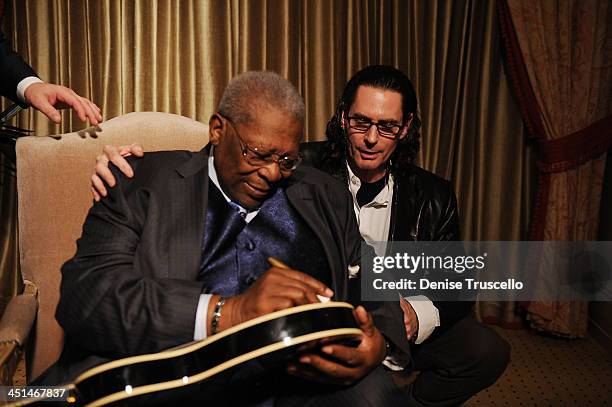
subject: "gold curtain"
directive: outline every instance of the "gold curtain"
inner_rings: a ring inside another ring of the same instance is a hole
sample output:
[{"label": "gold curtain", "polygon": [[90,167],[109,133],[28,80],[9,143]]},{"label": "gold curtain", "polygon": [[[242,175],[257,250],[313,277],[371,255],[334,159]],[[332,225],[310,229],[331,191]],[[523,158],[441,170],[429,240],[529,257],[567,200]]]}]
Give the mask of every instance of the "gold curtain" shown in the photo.
[{"label": "gold curtain", "polygon": [[[508,0],[507,3],[531,89],[537,105],[529,109],[534,120],[533,128],[539,140],[542,157],[540,167],[542,174],[533,235],[539,240],[596,240],[598,235],[600,207],[607,146],[612,145],[612,67],[610,63],[612,56],[612,4],[606,0],[575,0],[555,2],[544,0],[523,1],[519,0]],[[530,323],[536,329],[567,337],[581,337],[587,334],[587,302],[550,302],[534,301],[528,307]]]},{"label": "gold curtain", "polygon": [[[149,110],[171,112],[207,122],[229,78],[248,69],[275,70],[296,85],[306,101],[306,129],[307,140],[324,140],[324,129],[348,77],[367,64],[380,63],[395,65],[410,76],[418,92],[423,123],[421,162],[424,167],[453,181],[459,198],[464,239],[517,240],[523,238],[529,213],[530,169],[520,116],[509,91],[501,64],[495,3],[482,1],[376,0],[213,0],[209,1],[115,0],[58,0],[54,1],[25,0],[8,2],[3,28],[15,47],[35,68],[43,80],[65,84],[98,103],[106,119],[132,111]],[[15,124],[36,130],[39,135],[61,133],[85,127],[69,112],[60,126],[50,124],[41,114],[30,111],[23,113]],[[512,307],[495,305],[492,310],[513,319]],[[13,219],[15,210],[3,205],[2,211]]]},{"label": "gold curtain", "polygon": [[[402,36],[411,47],[407,54],[399,53],[397,57],[400,65],[413,80],[417,89],[423,123],[421,162],[426,169],[453,181],[459,204],[462,236],[466,240],[521,240],[526,238],[530,218],[534,173],[533,155],[526,139],[519,110],[512,96],[503,70],[500,46],[498,21],[494,2],[423,1],[412,3],[406,11]],[[520,327],[520,319],[515,313],[515,304],[511,302],[480,302],[476,311],[481,319],[511,327]]]}]

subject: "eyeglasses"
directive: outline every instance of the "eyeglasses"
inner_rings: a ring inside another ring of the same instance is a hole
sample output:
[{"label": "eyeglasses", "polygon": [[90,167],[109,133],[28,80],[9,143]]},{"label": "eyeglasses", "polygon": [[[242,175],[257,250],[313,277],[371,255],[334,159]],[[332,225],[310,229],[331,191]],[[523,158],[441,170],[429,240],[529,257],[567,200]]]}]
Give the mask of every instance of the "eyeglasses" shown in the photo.
[{"label": "eyeglasses", "polygon": [[242,151],[243,158],[251,165],[255,167],[261,167],[266,166],[272,163],[277,163],[281,171],[286,172],[290,172],[294,170],[298,167],[302,160],[301,153],[296,158],[288,155],[281,155],[274,153],[262,151],[255,147],[249,146],[242,138],[236,128],[236,127],[229,118],[226,118],[227,122],[231,125],[238,140]]},{"label": "eyeglasses", "polygon": [[403,124],[394,122],[389,122],[385,121],[379,122],[373,121],[367,117],[359,116],[352,116],[348,118],[349,127],[356,132],[361,133],[366,133],[370,129],[372,125],[376,126],[379,135],[383,137],[390,138],[396,138],[403,126]]}]

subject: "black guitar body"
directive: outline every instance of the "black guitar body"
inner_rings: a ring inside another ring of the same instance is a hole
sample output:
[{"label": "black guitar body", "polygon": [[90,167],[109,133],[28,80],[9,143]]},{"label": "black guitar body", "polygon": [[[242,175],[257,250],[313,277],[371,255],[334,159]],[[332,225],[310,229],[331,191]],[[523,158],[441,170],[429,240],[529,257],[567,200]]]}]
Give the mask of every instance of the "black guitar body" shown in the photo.
[{"label": "black guitar body", "polygon": [[[168,405],[177,400],[213,400],[243,382],[252,383],[283,369],[288,360],[312,347],[316,347],[319,340],[355,342],[361,332],[358,328],[353,313],[353,307],[347,303],[330,302],[323,304],[311,304],[272,313],[241,324],[201,341],[191,343],[154,354],[135,356],[106,363],[91,369],[82,374],[70,385],[73,402],[63,405],[98,406]],[[47,406],[53,405],[47,400],[30,400],[16,405]]]}]

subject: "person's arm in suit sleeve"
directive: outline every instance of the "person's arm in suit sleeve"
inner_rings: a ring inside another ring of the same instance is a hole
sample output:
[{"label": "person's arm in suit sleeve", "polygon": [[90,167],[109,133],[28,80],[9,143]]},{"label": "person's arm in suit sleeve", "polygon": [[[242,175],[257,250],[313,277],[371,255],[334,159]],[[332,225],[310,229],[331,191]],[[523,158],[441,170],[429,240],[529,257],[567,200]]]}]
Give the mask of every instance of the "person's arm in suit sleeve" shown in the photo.
[{"label": "person's arm in suit sleeve", "polygon": [[12,50],[8,40],[0,30],[0,95],[8,98],[25,108],[31,106],[43,113],[51,120],[57,123],[61,123],[61,115],[56,108],[71,107],[83,122],[89,120],[91,124],[95,125],[102,121],[101,109],[88,99],[79,95],[68,87],[44,82],[39,78],[33,68],[29,65],[16,53]]},{"label": "person's arm in suit sleeve", "polygon": [[28,107],[25,98],[19,98],[17,92],[18,86],[23,80],[32,81],[28,78],[37,78],[36,72],[17,54],[13,52],[7,39],[0,30],[0,95],[8,98],[24,107]]},{"label": "person's arm in suit sleeve", "polygon": [[56,317],[68,336],[78,337],[80,346],[93,353],[113,358],[128,355],[154,352],[194,340],[194,324],[202,287],[200,282],[156,277],[141,265],[136,264],[137,258],[135,254],[141,242],[141,236],[148,214],[147,208],[154,205],[155,196],[145,188],[134,186],[134,180],[138,180],[138,175],[132,180],[126,178],[113,168],[118,183],[116,187],[109,190],[109,196],[92,207],[85,221],[82,237],[77,241],[77,254],[62,267],[61,295]]}]

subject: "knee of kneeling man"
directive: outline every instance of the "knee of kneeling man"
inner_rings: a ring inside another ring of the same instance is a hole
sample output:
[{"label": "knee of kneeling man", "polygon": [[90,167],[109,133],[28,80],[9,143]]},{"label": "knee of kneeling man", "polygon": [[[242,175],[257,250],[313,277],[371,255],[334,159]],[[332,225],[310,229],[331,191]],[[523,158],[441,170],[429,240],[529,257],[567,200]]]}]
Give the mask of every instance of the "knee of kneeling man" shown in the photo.
[{"label": "knee of kneeling man", "polygon": [[478,366],[482,376],[490,378],[491,383],[495,382],[502,374],[505,370],[510,360],[511,348],[507,341],[502,338],[496,333],[492,333],[492,335],[488,335],[486,339],[481,342],[477,348],[478,349],[476,357]]}]

